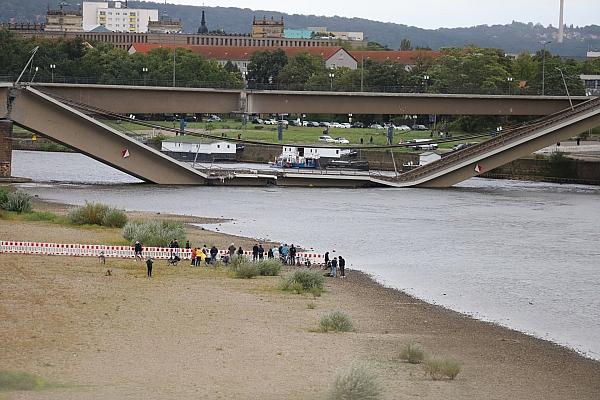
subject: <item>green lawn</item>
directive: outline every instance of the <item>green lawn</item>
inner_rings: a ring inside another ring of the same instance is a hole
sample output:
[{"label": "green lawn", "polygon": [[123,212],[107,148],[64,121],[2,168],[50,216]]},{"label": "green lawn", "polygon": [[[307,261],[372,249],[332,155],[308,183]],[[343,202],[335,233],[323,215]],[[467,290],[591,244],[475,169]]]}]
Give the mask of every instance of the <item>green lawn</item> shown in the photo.
[{"label": "green lawn", "polygon": [[[200,129],[214,135],[235,138],[240,134],[242,139],[266,142],[277,143],[277,127],[270,125],[258,125],[247,123],[245,130],[239,120],[225,120],[220,122],[206,123],[207,122],[196,123],[188,122],[186,130]],[[329,135],[334,138],[343,137],[350,141],[350,146],[360,145],[362,138],[364,146],[371,144],[371,137],[373,145],[387,145],[386,129],[354,128],[349,129],[329,128]],[[283,130],[283,143],[298,144],[324,144],[317,139],[323,134],[323,127],[305,127],[289,126]],[[430,131],[422,131],[400,132],[394,131],[394,143],[423,138],[430,138]],[[129,122],[122,122],[117,124],[113,121],[106,121],[112,126],[125,131],[147,130],[151,128]],[[168,121],[146,121],[152,125],[173,128],[173,123]],[[202,140],[192,135],[187,135],[176,139],[181,141],[192,142]],[[439,144],[439,149],[449,149],[460,141]],[[462,136],[462,132],[452,132],[453,136]],[[400,148],[396,151],[411,151],[408,149]],[[476,138],[468,142],[477,142]],[[176,123],[175,128],[180,127]]]}]

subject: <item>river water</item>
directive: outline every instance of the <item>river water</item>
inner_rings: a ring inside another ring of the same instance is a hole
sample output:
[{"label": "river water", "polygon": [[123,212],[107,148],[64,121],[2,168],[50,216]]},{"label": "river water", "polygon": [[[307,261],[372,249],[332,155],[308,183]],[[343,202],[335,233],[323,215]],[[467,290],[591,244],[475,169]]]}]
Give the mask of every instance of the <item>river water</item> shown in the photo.
[{"label": "river water", "polygon": [[282,241],[344,256],[352,267],[371,273],[382,283],[405,291],[425,300],[486,320],[495,322],[572,348],[592,358],[600,359],[600,187],[479,179],[472,179],[449,189],[356,189],[181,187],[162,187],[140,184],[138,180],[79,154],[14,151],[13,156],[13,175],[33,178],[37,183],[21,185],[24,190],[46,199],[80,205],[86,200],[104,202],[120,208],[213,217],[232,218],[233,222],[210,227],[223,232]]}]

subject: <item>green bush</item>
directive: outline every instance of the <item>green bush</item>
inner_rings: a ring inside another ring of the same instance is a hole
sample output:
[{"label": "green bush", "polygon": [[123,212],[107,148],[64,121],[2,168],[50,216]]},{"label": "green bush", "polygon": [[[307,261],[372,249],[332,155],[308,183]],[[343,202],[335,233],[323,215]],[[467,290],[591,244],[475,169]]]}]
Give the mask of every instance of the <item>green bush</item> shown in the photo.
[{"label": "green bush", "polygon": [[120,228],[124,227],[128,219],[124,211],[113,208],[109,208],[102,219],[102,226],[116,228]]},{"label": "green bush", "polygon": [[319,330],[322,332],[348,332],[353,330],[353,324],[350,317],[344,313],[340,311],[335,311],[331,313],[326,315],[321,318],[320,323]]},{"label": "green bush", "polygon": [[431,379],[435,380],[439,380],[445,377],[449,378],[450,380],[454,380],[460,372],[462,368],[461,364],[454,360],[448,359],[430,358],[425,361],[423,367],[426,374],[430,376]]},{"label": "green bush", "polygon": [[369,371],[365,366],[355,364],[337,371],[336,375],[328,397],[331,400],[376,400],[381,398],[383,392],[375,374]]},{"label": "green bush", "polygon": [[260,271],[258,267],[255,263],[247,262],[239,265],[234,271],[236,277],[238,278],[249,279],[254,277],[260,275]]},{"label": "green bush", "polygon": [[2,202],[1,206],[4,210],[11,211],[19,213],[27,213],[31,211],[32,207],[31,197],[29,194],[22,192],[18,191],[8,193],[4,202]]},{"label": "green bush", "polygon": [[307,269],[296,270],[293,274],[287,276],[282,282],[281,288],[284,290],[299,292],[298,293],[310,292],[316,295],[320,295],[321,291],[323,290],[324,278],[320,271]]},{"label": "green bush", "polygon": [[43,379],[35,375],[24,372],[2,370],[4,371],[0,371],[0,391],[13,391],[18,390],[22,391],[31,390],[42,390],[50,385]]},{"label": "green bush", "polygon": [[6,202],[8,195],[10,192],[9,188],[4,186],[0,186],[0,206],[5,202]]},{"label": "green bush", "polygon": [[418,364],[422,362],[425,358],[425,353],[421,347],[417,345],[409,343],[401,350],[400,354],[400,358],[407,361],[409,363],[414,364]]},{"label": "green bush", "polygon": [[182,222],[174,221],[161,221],[159,220],[145,221],[136,220],[138,221],[130,221],[123,227],[123,237],[131,242],[138,240],[145,246],[167,247],[172,239],[176,239],[181,243],[185,242],[186,234],[184,226]]},{"label": "green bush", "polygon": [[68,216],[69,220],[72,224],[79,225],[102,225],[103,218],[108,211],[110,206],[100,203],[88,202],[86,201],[84,206],[76,208],[70,212]]},{"label": "green bush", "polygon": [[230,260],[230,261],[228,265],[230,269],[231,269],[234,271],[242,265],[246,263],[247,263],[247,259],[245,257],[235,256]]},{"label": "green bush", "polygon": [[454,380],[459,373],[460,373],[462,369],[462,364],[457,361],[451,359],[447,359],[443,361],[442,368],[442,373],[451,380]]},{"label": "green bush", "polygon": [[280,273],[282,267],[282,263],[278,260],[272,259],[265,260],[259,261],[256,265],[258,269],[261,276],[278,276]]}]

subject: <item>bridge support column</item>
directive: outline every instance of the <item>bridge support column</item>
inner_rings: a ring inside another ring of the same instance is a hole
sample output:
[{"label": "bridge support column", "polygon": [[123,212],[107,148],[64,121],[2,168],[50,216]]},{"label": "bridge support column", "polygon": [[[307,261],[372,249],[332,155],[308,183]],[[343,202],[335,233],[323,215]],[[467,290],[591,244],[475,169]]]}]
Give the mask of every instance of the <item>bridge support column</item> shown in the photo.
[{"label": "bridge support column", "polygon": [[0,178],[7,178],[11,177],[12,153],[12,129],[13,123],[9,120],[0,120]]}]

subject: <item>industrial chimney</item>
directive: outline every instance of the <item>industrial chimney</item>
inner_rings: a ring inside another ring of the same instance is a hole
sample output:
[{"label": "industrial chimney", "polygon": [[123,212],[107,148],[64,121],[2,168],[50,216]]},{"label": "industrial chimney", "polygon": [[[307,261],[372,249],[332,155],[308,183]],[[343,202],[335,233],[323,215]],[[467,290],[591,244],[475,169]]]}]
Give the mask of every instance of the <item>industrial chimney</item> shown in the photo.
[{"label": "industrial chimney", "polygon": [[558,43],[562,43],[563,42],[564,32],[564,0],[560,0],[560,9],[559,26],[558,39]]}]

